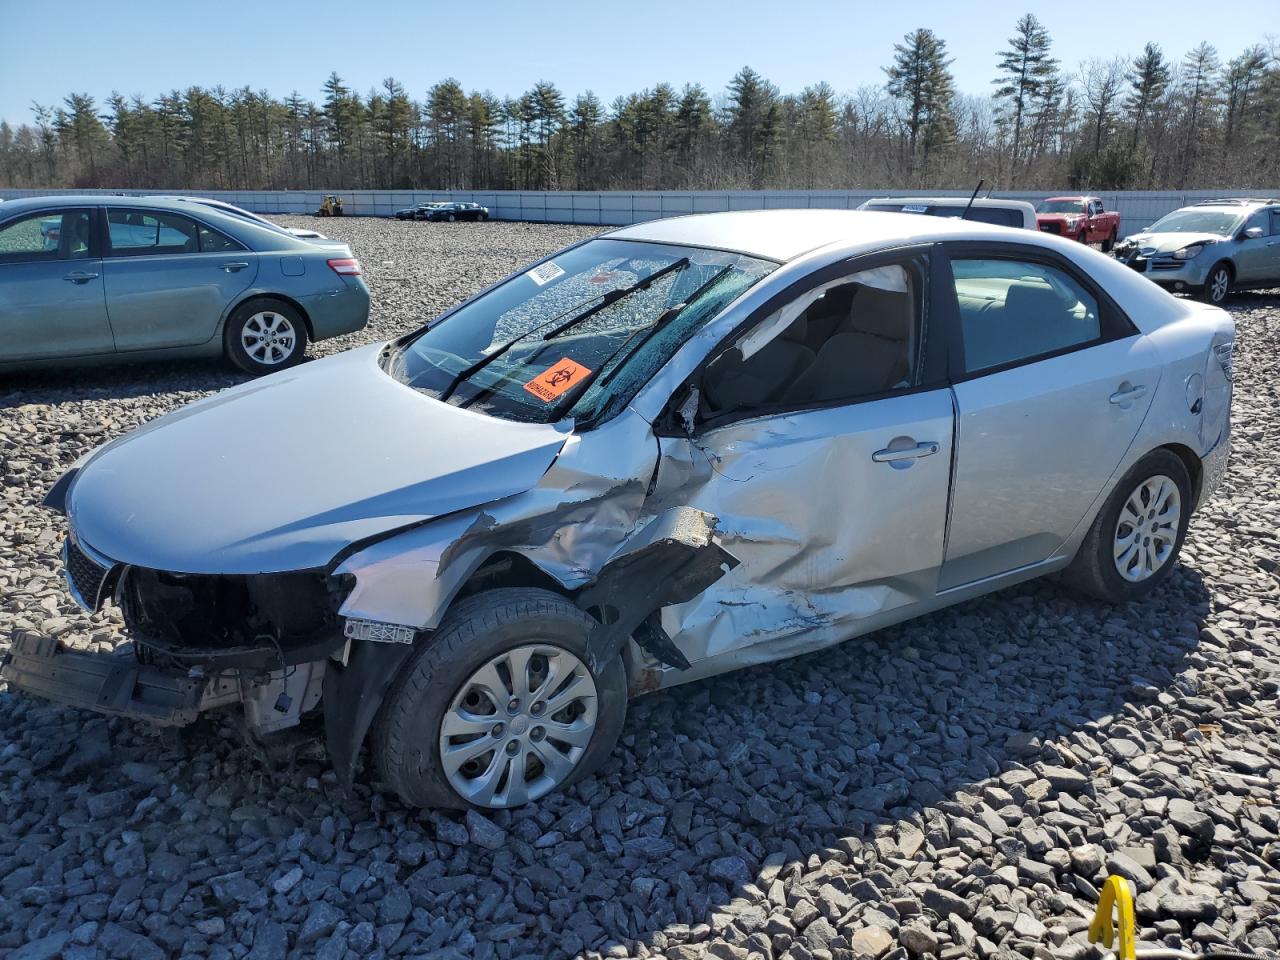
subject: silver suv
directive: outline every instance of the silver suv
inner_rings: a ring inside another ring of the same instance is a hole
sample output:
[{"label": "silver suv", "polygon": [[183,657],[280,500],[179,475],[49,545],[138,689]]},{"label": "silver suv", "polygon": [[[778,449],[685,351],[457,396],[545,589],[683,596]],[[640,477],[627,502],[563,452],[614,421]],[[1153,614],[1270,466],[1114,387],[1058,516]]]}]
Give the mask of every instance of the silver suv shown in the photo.
[{"label": "silver suv", "polygon": [[1280,199],[1229,198],[1205,201],[1171,212],[1144,230],[1126,238],[1115,248],[1116,257],[1162,286],[1176,292],[1197,292],[1209,303],[1221,304],[1232,290],[1276,286],[1280,285]]}]

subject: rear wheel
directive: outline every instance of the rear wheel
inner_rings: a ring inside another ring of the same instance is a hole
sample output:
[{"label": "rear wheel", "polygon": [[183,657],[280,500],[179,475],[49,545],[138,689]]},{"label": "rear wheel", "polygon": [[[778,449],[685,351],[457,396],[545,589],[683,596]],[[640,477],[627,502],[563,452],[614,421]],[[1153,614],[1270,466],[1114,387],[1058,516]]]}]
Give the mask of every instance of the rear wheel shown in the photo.
[{"label": "rear wheel", "polygon": [[261,375],[292,366],[300,362],[305,354],[307,342],[307,331],[304,321],[297,310],[283,301],[272,299],[258,299],[243,304],[234,311],[228,320],[224,334],[224,352],[231,361],[247,373]]},{"label": "rear wheel", "polygon": [[1225,302],[1230,292],[1232,277],[1230,267],[1224,262],[1219,262],[1209,271],[1202,292],[1202,298],[1211,304],[1219,305]]},{"label": "rear wheel", "polygon": [[441,627],[405,669],[383,705],[374,734],[374,752],[382,780],[407,803],[420,806],[497,809],[518,807],[588,777],[610,755],[625,718],[627,691],[625,669],[619,656],[596,672],[591,667],[586,642],[596,622],[564,597],[538,589],[498,589],[471,596],[450,611]]},{"label": "rear wheel", "polygon": [[449,222],[455,222],[457,218],[454,213],[449,213],[445,219]]},{"label": "rear wheel", "polygon": [[1116,232],[1112,231],[1102,242],[1101,249],[1103,253],[1110,253],[1114,248],[1117,237]]},{"label": "rear wheel", "polygon": [[1181,459],[1170,451],[1161,449],[1147,455],[1125,474],[1103,506],[1063,578],[1070,585],[1094,597],[1112,602],[1139,600],[1157,586],[1171,573],[1184,539],[1192,506],[1192,490],[1189,475]]}]

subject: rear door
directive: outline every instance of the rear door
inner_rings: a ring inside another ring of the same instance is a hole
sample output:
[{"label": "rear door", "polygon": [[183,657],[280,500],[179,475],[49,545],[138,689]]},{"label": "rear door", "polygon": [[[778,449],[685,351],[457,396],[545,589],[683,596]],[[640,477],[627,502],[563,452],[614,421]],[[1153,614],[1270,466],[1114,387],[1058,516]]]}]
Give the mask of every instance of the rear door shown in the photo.
[{"label": "rear door", "polygon": [[0,225],[0,362],[112,353],[114,345],[105,304],[102,267],[92,229],[98,212],[93,208],[58,208],[19,215]]},{"label": "rear door", "polygon": [[106,209],[104,270],[107,307],[119,352],[194,345],[210,341],[228,304],[253,283],[258,267],[256,255],[235,240],[201,222],[177,213],[124,207]]},{"label": "rear door", "polygon": [[1155,351],[1107,296],[1069,262],[1045,250],[1007,245],[950,245],[954,319],[951,360],[957,415],[956,456],[946,555],[939,586],[945,590],[1044,561],[1055,553],[1103,492],[1138,431],[1154,395],[1161,368]]}]

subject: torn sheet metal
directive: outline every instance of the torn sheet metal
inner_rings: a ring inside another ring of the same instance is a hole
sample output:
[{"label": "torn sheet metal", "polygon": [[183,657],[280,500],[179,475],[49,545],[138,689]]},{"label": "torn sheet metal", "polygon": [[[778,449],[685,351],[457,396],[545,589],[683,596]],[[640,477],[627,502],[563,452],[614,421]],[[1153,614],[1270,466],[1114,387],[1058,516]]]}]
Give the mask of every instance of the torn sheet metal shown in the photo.
[{"label": "torn sheet metal", "polygon": [[[602,625],[594,630],[587,646],[593,669],[598,671],[618,654],[650,615],[671,604],[689,602],[739,564],[738,560],[724,550],[715,534],[717,518],[705,512],[684,506],[671,508],[635,531],[602,569],[597,579],[576,597],[579,606],[596,614]],[[651,654],[670,665],[683,668],[691,666],[687,658],[658,625],[654,624],[644,646]]]}]

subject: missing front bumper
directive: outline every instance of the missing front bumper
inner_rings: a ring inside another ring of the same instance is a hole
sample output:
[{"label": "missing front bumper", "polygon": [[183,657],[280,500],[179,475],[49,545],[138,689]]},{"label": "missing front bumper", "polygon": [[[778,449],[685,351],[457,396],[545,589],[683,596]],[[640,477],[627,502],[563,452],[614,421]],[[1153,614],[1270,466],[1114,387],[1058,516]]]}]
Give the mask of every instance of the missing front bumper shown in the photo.
[{"label": "missing front bumper", "polygon": [[54,639],[23,630],[13,632],[9,653],[0,661],[0,676],[10,687],[61,704],[107,714],[145,720],[160,726],[179,726],[193,723],[200,711],[209,707],[209,680],[205,677],[188,675],[145,665],[130,656],[73,651]]}]

